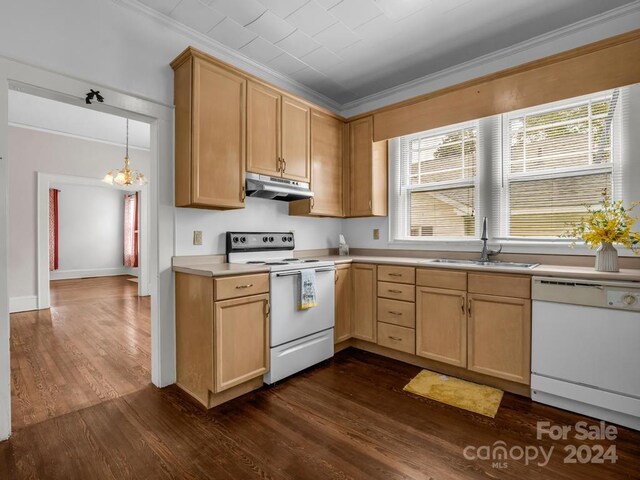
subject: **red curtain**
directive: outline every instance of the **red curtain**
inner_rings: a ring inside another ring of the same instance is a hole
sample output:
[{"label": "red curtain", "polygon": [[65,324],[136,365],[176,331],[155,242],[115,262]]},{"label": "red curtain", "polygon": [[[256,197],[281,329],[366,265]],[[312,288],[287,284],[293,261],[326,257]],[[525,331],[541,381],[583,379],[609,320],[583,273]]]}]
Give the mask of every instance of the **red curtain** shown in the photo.
[{"label": "red curtain", "polygon": [[128,194],[125,196],[124,211],[124,266],[132,267],[134,268],[138,267],[138,231],[139,227],[138,223],[138,191],[134,194]]},{"label": "red curtain", "polygon": [[51,188],[49,190],[49,270],[52,271],[59,269],[59,240],[58,236],[59,216],[58,200],[59,190]]}]

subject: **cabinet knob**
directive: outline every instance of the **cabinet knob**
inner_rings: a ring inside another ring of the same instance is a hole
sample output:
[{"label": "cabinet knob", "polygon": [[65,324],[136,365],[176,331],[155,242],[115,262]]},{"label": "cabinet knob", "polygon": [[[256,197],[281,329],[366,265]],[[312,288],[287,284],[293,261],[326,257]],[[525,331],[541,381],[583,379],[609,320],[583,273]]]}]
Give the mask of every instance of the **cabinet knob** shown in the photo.
[{"label": "cabinet knob", "polygon": [[286,172],[287,164],[286,160],[283,157],[282,160],[282,171],[283,173]]},{"label": "cabinet knob", "polygon": [[239,289],[244,289],[248,288],[253,287],[253,284],[248,284],[244,285],[238,285],[234,288]]},{"label": "cabinet knob", "polygon": [[388,292],[392,293],[396,293],[399,294],[403,292],[401,290],[393,289],[389,289]]},{"label": "cabinet knob", "polygon": [[394,336],[388,336],[389,339],[397,341],[402,341],[402,338]]}]

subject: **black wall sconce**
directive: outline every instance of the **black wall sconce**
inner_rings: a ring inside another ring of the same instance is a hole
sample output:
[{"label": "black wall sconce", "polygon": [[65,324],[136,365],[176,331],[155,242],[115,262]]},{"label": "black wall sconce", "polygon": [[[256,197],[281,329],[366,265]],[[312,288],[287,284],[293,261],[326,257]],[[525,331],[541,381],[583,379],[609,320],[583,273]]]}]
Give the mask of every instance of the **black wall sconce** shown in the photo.
[{"label": "black wall sconce", "polygon": [[105,99],[101,96],[99,91],[96,91],[90,88],[90,92],[86,94],[86,98],[85,100],[86,104],[92,104],[92,100],[95,98],[96,102],[103,103]]}]

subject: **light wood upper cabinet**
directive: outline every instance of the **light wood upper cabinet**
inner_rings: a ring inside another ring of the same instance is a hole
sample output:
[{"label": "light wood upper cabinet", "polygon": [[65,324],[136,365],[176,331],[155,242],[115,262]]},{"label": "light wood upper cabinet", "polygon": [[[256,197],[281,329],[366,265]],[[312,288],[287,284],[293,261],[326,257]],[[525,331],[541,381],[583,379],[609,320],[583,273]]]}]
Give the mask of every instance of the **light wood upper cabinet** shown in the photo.
[{"label": "light wood upper cabinet", "polygon": [[247,171],[272,176],[278,176],[298,181],[309,182],[311,175],[310,156],[311,134],[311,108],[306,104],[291,97],[282,94],[276,90],[257,82],[248,81],[247,123]]},{"label": "light wood upper cabinet", "polygon": [[426,287],[416,287],[416,354],[420,356],[465,368],[467,364],[467,326],[466,303],[466,292]]},{"label": "light wood upper cabinet", "polygon": [[175,140],[175,205],[181,207],[193,207],[219,209],[244,208],[246,105],[246,81],[244,77],[231,70],[186,52],[172,63],[175,72],[174,83],[175,121],[176,125]]},{"label": "light wood upper cabinet", "polygon": [[276,91],[261,84],[249,81],[247,91],[247,171],[272,176],[281,176],[280,162],[281,154],[281,95]]},{"label": "light wood upper cabinet", "polygon": [[376,216],[387,216],[387,156],[387,141],[373,142],[373,117],[365,117],[349,123],[349,187],[350,195],[348,216],[353,217]]},{"label": "light wood upper cabinet", "polygon": [[311,116],[311,189],[314,193],[314,198],[295,201],[289,204],[289,215],[301,215],[342,217],[344,212],[343,203],[343,179],[344,123],[337,118],[312,109]]},{"label": "light wood upper cabinet", "polygon": [[350,265],[336,265],[335,294],[335,320],[334,343],[338,343],[347,340],[351,338],[352,298],[352,274]]},{"label": "light wood upper cabinet", "polygon": [[282,177],[305,182],[309,182],[311,177],[310,168],[310,145],[311,141],[310,124],[310,116],[311,110],[309,106],[292,98],[287,96],[283,96],[281,101],[282,117],[282,144]]},{"label": "light wood upper cabinet", "polygon": [[468,366],[469,370],[520,383],[530,384],[531,326],[531,301],[527,299],[476,294],[469,294],[468,301]]},{"label": "light wood upper cabinet", "polygon": [[353,337],[372,342],[376,342],[377,334],[376,293],[377,279],[376,266],[367,264],[352,264],[353,288],[352,317],[353,333]]},{"label": "light wood upper cabinet", "polygon": [[269,370],[269,294],[264,294],[215,302],[214,324],[215,380],[215,393],[220,392],[262,375]]}]

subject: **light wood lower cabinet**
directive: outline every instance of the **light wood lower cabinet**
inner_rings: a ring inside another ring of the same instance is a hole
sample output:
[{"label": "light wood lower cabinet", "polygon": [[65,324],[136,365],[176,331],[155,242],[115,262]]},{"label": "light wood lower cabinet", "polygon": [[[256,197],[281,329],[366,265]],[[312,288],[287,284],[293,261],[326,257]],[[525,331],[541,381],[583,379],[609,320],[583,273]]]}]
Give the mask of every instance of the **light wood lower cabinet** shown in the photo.
[{"label": "light wood lower cabinet", "polygon": [[352,317],[352,324],[353,328],[352,337],[376,343],[377,335],[376,293],[377,281],[376,265],[367,264],[352,264],[353,288]]},{"label": "light wood lower cabinet", "polygon": [[257,377],[264,375],[269,370],[269,294],[263,294],[215,302],[214,321],[215,383],[214,392],[218,393]]},{"label": "light wood lower cabinet", "polygon": [[[177,385],[204,406],[209,408],[248,392],[262,385],[262,376],[269,368],[269,294],[265,293],[213,301],[226,295],[221,288],[220,295],[216,295],[213,278],[182,273],[176,273],[176,351]],[[252,283],[268,286],[268,274],[246,276],[252,280],[241,277],[226,277],[224,288]]]},{"label": "light wood lower cabinet", "polygon": [[352,332],[352,302],[353,298],[352,291],[352,274],[350,265],[337,265],[335,275],[335,320],[334,343],[339,343],[351,338]]},{"label": "light wood lower cabinet", "polygon": [[416,355],[465,368],[467,364],[467,326],[466,303],[466,291],[452,290],[424,287],[416,287]]},{"label": "light wood lower cabinet", "polygon": [[530,380],[531,332],[531,301],[527,299],[475,294],[469,294],[468,301],[468,369],[477,372],[520,383],[529,384]]}]

